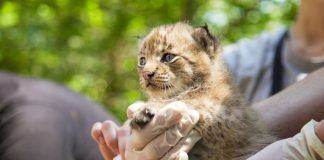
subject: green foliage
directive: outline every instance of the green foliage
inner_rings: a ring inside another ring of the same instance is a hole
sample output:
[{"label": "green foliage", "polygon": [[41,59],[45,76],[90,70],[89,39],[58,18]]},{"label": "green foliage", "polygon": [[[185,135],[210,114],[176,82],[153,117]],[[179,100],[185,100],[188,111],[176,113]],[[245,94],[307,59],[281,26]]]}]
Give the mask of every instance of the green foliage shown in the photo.
[{"label": "green foliage", "polygon": [[8,71],[30,76],[52,80],[66,85],[98,102],[103,104],[121,120],[125,120],[126,116],[125,111],[128,105],[137,100],[145,99],[139,88],[136,70],[136,35],[143,35],[148,32],[150,28],[162,24],[180,21],[188,21],[195,25],[202,25],[206,22],[215,33],[219,35],[225,44],[234,42],[243,37],[252,37],[264,30],[272,30],[279,26],[290,25],[295,18],[298,5],[297,0],[214,0],[199,1],[195,0],[137,0],[133,1],[127,0],[54,0],[50,1],[20,0],[2,0],[0,4],[0,70]]}]

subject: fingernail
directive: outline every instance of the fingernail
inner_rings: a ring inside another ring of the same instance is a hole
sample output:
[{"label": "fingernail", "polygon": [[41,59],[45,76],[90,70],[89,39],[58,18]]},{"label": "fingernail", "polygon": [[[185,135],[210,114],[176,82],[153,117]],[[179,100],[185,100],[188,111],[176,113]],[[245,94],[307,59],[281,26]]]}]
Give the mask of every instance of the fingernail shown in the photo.
[{"label": "fingernail", "polygon": [[102,126],[102,123],[101,122],[97,122],[94,124],[94,128],[97,130],[101,130]]}]

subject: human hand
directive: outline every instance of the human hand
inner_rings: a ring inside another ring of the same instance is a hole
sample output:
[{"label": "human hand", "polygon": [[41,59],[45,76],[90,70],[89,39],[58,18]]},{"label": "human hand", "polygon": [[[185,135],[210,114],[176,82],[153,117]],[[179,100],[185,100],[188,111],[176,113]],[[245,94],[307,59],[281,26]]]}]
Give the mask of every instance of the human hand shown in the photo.
[{"label": "human hand", "polygon": [[[167,160],[171,159],[178,160],[187,160],[188,158],[187,153],[201,137],[194,131],[190,131],[199,119],[199,115],[196,111],[188,109],[184,103],[180,102],[173,102],[168,105],[158,112],[149,124],[141,130],[133,132],[131,136],[128,121],[121,127],[118,127],[113,121],[106,121],[102,123],[98,122],[92,127],[92,137],[97,142],[102,155],[107,160],[111,160],[119,153],[122,160],[129,159],[128,157],[132,157],[131,160],[143,159],[148,160],[152,159],[153,160],[158,159]],[[131,119],[135,111],[141,107],[144,103],[135,103],[129,107],[127,114],[129,119]],[[126,159],[125,156],[125,151],[126,153]]]},{"label": "human hand", "polygon": [[123,160],[125,160],[125,156],[124,158],[125,152],[126,142],[128,139],[130,135],[130,129],[128,121],[125,122],[123,126],[119,127],[115,122],[109,120],[102,122],[98,122],[93,125],[91,133],[92,137],[97,143],[100,151],[102,155],[105,160],[111,160],[118,155],[120,155]]},{"label": "human hand", "polygon": [[[126,159],[139,160],[139,159],[152,160],[160,159],[165,160],[187,160],[188,158],[187,153],[201,137],[200,137],[198,133],[192,129],[199,119],[199,113],[195,111],[188,108],[185,103],[177,101],[169,104],[161,109],[153,118],[151,122],[146,125],[143,129],[139,130],[133,130],[130,138],[127,143],[126,152]],[[131,105],[128,109],[128,118],[131,119],[134,112],[140,108],[143,104],[138,105]]]}]

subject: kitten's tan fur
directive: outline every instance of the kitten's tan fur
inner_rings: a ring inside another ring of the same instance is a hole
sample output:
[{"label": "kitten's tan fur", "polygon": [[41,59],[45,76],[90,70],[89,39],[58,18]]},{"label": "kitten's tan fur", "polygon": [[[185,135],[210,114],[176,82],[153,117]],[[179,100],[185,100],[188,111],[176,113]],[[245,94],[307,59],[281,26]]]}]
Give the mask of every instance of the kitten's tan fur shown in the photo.
[{"label": "kitten's tan fur", "polygon": [[269,134],[260,121],[257,113],[247,106],[234,86],[231,77],[223,64],[217,40],[211,35],[206,27],[193,27],[185,23],[179,23],[172,25],[166,25],[155,28],[140,42],[138,70],[140,74],[140,84],[148,94],[150,99],[143,109],[135,114],[131,124],[132,129],[139,129],[144,127],[151,119],[156,111],[168,103],[178,100],[182,101],[200,113],[200,118],[198,124],[193,128],[200,133],[202,138],[189,153],[189,160],[220,160],[245,159],[249,156],[275,140],[275,138]]}]

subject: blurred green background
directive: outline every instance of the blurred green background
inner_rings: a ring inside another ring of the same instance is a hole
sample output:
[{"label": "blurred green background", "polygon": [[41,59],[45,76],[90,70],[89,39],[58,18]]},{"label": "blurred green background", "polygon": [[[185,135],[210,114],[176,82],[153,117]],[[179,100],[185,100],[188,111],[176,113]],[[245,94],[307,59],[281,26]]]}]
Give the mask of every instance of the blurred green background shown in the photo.
[{"label": "blurred green background", "polygon": [[180,21],[187,21],[195,25],[208,24],[212,31],[219,36],[224,45],[235,42],[241,38],[253,37],[264,31],[274,30],[284,26],[288,26],[294,21],[300,0],[192,0],[58,0],[1,0],[0,5],[0,70],[17,73],[23,75],[52,80],[59,83],[66,85],[75,90],[102,104],[122,121],[126,118],[125,111],[128,105],[139,99],[145,99],[139,88],[136,67],[137,35],[145,35],[153,26]]}]

